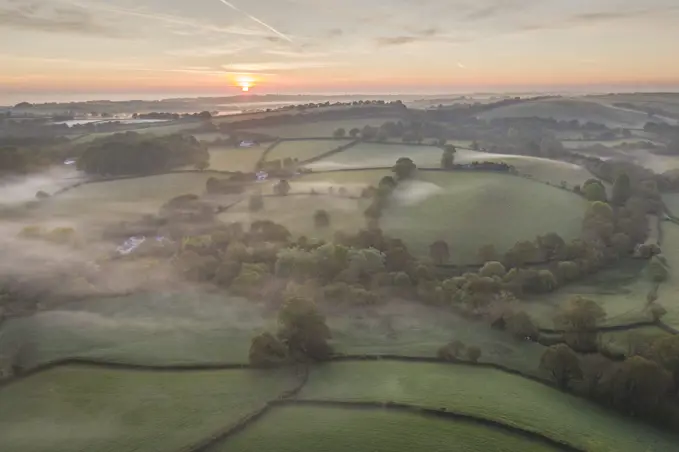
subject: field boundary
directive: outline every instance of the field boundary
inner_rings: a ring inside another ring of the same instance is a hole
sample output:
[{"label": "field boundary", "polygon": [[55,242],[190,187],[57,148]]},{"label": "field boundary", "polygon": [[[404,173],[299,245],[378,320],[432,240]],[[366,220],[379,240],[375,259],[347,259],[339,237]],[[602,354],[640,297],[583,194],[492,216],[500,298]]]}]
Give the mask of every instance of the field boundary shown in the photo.
[{"label": "field boundary", "polygon": [[331,156],[342,152],[354,147],[360,143],[360,140],[354,140],[350,142],[332,150],[322,154],[315,157],[310,158],[298,163],[298,166],[305,165]]}]

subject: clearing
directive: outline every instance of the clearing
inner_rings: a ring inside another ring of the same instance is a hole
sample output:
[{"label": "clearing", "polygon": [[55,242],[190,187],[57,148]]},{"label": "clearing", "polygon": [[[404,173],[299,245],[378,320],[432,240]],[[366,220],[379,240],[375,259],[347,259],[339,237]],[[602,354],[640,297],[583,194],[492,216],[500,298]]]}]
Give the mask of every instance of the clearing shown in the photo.
[{"label": "clearing", "polygon": [[85,366],[64,366],[43,372],[0,389],[0,435],[4,450],[15,452],[132,451],[160,451],[183,450],[220,431],[295,386],[295,377],[290,370],[260,372],[247,370],[162,372],[115,370]]},{"label": "clearing", "polygon": [[220,171],[232,171],[251,172],[255,171],[256,164],[264,151],[265,147],[257,147],[249,148],[225,146],[211,146],[208,148],[210,156],[210,169]]},{"label": "clearing", "polygon": [[463,365],[454,365],[382,361],[378,362],[348,362],[327,364],[314,368],[308,382],[299,395],[300,399],[342,401],[362,401],[406,403],[437,409],[444,407],[452,411],[490,419],[572,444],[587,450],[618,452],[637,452],[641,450],[676,451],[677,437],[606,410],[584,400],[527,379],[497,370]]},{"label": "clearing", "polygon": [[287,452],[310,451],[337,452],[342,451],[399,452],[430,451],[471,452],[510,452],[514,451],[537,452],[558,451],[558,448],[535,442],[527,438],[498,429],[479,425],[471,422],[425,417],[414,413],[318,406],[283,406],[274,408],[251,426],[213,448],[210,452],[268,451]]},{"label": "clearing", "polygon": [[348,139],[344,140],[333,140],[294,140],[281,142],[272,149],[266,156],[266,160],[270,161],[278,159],[282,160],[286,158],[298,159],[299,163],[314,158],[352,142]]}]

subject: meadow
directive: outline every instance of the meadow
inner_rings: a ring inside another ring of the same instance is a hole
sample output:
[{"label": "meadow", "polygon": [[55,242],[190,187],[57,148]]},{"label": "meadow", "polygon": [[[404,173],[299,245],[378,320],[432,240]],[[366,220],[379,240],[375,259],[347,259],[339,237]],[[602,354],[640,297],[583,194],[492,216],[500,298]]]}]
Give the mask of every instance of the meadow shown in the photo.
[{"label": "meadow", "polygon": [[265,372],[246,370],[162,372],[115,370],[83,366],[64,366],[39,373],[0,389],[0,440],[3,450],[15,452],[155,451],[183,450],[233,424],[246,415],[260,408],[263,404],[295,386],[295,377],[291,369]]},{"label": "meadow", "polygon": [[165,125],[159,124],[140,126],[114,132],[101,132],[87,133],[79,136],[72,139],[73,142],[78,144],[90,142],[96,139],[111,135],[115,133],[123,133],[128,131],[159,136],[169,135],[177,133],[182,133],[190,131],[200,126],[200,122],[196,121],[189,121],[185,122],[178,122]]},{"label": "meadow", "polygon": [[251,172],[255,171],[256,164],[264,151],[264,147],[257,147],[249,148],[226,146],[210,146],[208,149],[210,156],[210,169],[220,171],[232,171]]},{"label": "meadow", "polygon": [[298,406],[276,407],[250,427],[209,450],[213,452],[268,451],[286,452],[309,451],[337,452],[351,450],[377,452],[445,451],[456,452],[509,452],[514,451],[537,452],[558,451],[558,448],[535,442],[516,434],[463,421],[455,421],[425,417],[417,414],[376,410]]},{"label": "meadow", "polygon": [[532,117],[551,118],[561,121],[579,120],[581,122],[592,122],[604,124],[611,127],[642,127],[648,120],[646,113],[623,110],[601,103],[580,98],[576,99],[559,98],[561,99],[549,99],[533,101],[499,107],[478,115],[480,119],[491,120],[496,118],[519,117]]},{"label": "meadow", "polygon": [[438,409],[443,408],[456,412],[493,420],[569,443],[588,451],[637,452],[641,450],[666,451],[676,450],[676,437],[606,410],[584,400],[527,379],[497,370],[470,366],[421,363],[416,364],[391,361],[374,362],[346,362],[326,364],[313,369],[308,382],[299,394],[299,398],[312,400],[393,402],[410,404]]},{"label": "meadow", "polygon": [[246,131],[268,135],[273,137],[284,138],[328,137],[332,137],[334,132],[339,128],[344,128],[348,135],[349,131],[354,128],[362,129],[366,125],[377,127],[388,121],[397,121],[399,118],[381,117],[375,117],[373,118],[362,118],[335,120],[316,121],[310,122],[291,124],[287,124],[275,126],[257,127],[245,129]]},{"label": "meadow", "polygon": [[283,141],[276,145],[266,156],[266,160],[270,161],[279,159],[282,160],[286,158],[298,159],[299,163],[318,156],[352,142],[348,138],[346,140],[315,140]]},{"label": "meadow", "polygon": [[669,279],[660,285],[659,296],[658,302],[668,311],[668,314],[662,318],[663,322],[679,330],[679,225],[669,222],[663,222],[663,242],[662,244],[663,254],[666,258],[668,263]]}]

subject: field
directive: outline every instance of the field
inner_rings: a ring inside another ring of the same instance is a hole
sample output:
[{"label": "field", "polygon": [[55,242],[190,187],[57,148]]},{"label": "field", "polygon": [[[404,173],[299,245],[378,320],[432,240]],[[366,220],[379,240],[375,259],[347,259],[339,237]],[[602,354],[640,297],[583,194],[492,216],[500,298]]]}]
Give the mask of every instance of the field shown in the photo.
[{"label": "field", "polygon": [[661,196],[671,215],[679,217],[679,193],[665,193]]},{"label": "field", "polygon": [[313,370],[308,382],[299,395],[301,399],[388,402],[406,403],[438,409],[444,407],[452,411],[491,419],[573,444],[586,450],[618,452],[647,450],[668,452],[676,449],[677,438],[603,409],[589,402],[523,378],[492,369],[436,364],[384,361],[376,362],[327,364]]},{"label": "field", "polygon": [[300,163],[350,143],[352,140],[346,140],[312,140],[290,141],[283,141],[273,148],[267,155],[266,160],[270,161],[272,160],[290,158],[297,158]]},{"label": "field", "polygon": [[387,452],[440,451],[461,452],[510,452],[515,451],[536,452],[557,451],[558,449],[503,431],[466,422],[427,418],[417,414],[371,410],[299,406],[276,407],[252,426],[210,450],[212,452],[268,451],[285,452],[312,451],[335,452],[352,450],[356,451]]},{"label": "field", "polygon": [[66,358],[92,358],[113,362],[156,365],[209,363],[232,364],[247,363],[251,338],[260,331],[275,327],[275,319],[256,304],[243,299],[226,295],[212,295],[188,290],[183,294],[168,295],[156,294],[139,294],[113,298],[93,298],[80,302],[74,302],[56,309],[38,313],[31,317],[10,319],[4,324],[0,342],[0,350],[11,350],[20,345],[22,351],[21,364],[27,368]]},{"label": "field", "polygon": [[0,436],[3,450],[15,452],[53,452],[96,451],[100,452],[127,451],[162,451],[181,450],[227,427],[295,385],[294,375],[288,371],[261,372],[244,370],[188,372],[156,372],[111,370],[82,366],[58,367],[0,389]]},{"label": "field", "polygon": [[525,102],[517,104],[499,107],[479,115],[479,119],[491,120],[496,118],[529,117],[551,118],[561,121],[579,120],[581,122],[589,122],[601,123],[613,127],[642,127],[648,120],[648,116],[644,113],[620,109],[593,101],[586,100],[581,99],[551,99]]},{"label": "field", "polygon": [[663,254],[667,259],[669,266],[669,279],[660,285],[659,298],[658,302],[669,312],[666,316],[662,318],[663,322],[679,330],[679,225],[668,222],[664,222],[663,227],[664,239],[662,243]]},{"label": "field", "polygon": [[513,246],[517,241],[534,239],[538,235],[554,231],[566,239],[579,237],[585,202],[576,196],[563,190],[537,185],[533,182],[513,176],[487,173],[465,173],[421,172],[417,180],[400,185],[395,194],[395,205],[386,210],[381,221],[382,228],[391,236],[402,238],[412,251],[420,255],[427,255],[430,244],[438,239],[447,241],[451,249],[452,263],[472,263],[478,261],[477,252],[480,247],[487,244],[493,244],[499,252],[504,252]]},{"label": "field", "polygon": [[223,146],[209,146],[210,160],[210,169],[221,171],[234,171],[251,172],[255,171],[255,167],[264,150],[264,147],[247,148]]},{"label": "field", "polygon": [[129,131],[146,134],[160,136],[186,132],[195,129],[200,126],[200,122],[195,121],[191,122],[182,122],[165,125],[147,125],[137,128],[131,128],[114,132],[98,132],[85,134],[77,137],[72,140],[75,143],[86,143],[102,137],[108,136],[117,133],[124,133]]},{"label": "field", "polygon": [[298,124],[288,124],[276,126],[260,127],[246,129],[247,131],[264,134],[275,137],[284,138],[328,137],[332,137],[335,130],[339,128],[344,128],[348,134],[352,128],[357,128],[362,129],[364,126],[369,125],[377,127],[388,121],[395,121],[399,118],[381,117],[374,118],[363,118],[323,121],[309,122]]}]

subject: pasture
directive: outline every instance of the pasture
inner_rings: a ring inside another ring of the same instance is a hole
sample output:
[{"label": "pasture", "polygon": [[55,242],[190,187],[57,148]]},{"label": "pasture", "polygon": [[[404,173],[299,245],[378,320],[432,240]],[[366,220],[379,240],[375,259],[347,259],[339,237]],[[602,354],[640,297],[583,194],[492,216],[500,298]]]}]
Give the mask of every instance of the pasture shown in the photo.
[{"label": "pasture", "polygon": [[258,332],[275,327],[275,318],[256,304],[240,298],[222,294],[204,294],[187,284],[187,292],[174,294],[146,293],[110,298],[91,298],[38,313],[30,317],[14,318],[6,321],[0,340],[0,350],[20,350],[21,366],[28,368],[67,358],[87,358],[129,364],[166,365],[219,363],[224,364],[247,363],[250,341]]},{"label": "pasture", "polygon": [[587,401],[515,375],[492,369],[458,365],[382,361],[378,362],[345,362],[326,364],[313,369],[308,382],[299,394],[300,399],[339,401],[364,401],[405,403],[437,409],[446,408],[452,411],[490,419],[569,443],[588,451],[635,452],[642,450],[667,451],[675,450],[677,437],[609,411]]},{"label": "pasture", "polygon": [[400,184],[394,194],[395,202],[386,209],[381,220],[381,226],[387,234],[403,239],[412,251],[420,256],[428,254],[429,247],[435,240],[445,240],[450,246],[452,263],[465,264],[480,262],[477,253],[480,247],[492,243],[499,252],[505,252],[518,241],[534,239],[538,235],[555,232],[568,240],[579,236],[586,202],[573,194],[563,190],[536,184],[530,181],[510,175],[475,172],[420,172],[415,180]]},{"label": "pasture", "polygon": [[668,314],[662,318],[662,321],[674,328],[679,329],[679,225],[668,222],[663,222],[663,228],[664,238],[662,244],[663,255],[665,256],[669,265],[669,279],[660,285],[658,302],[668,311]]},{"label": "pasture", "polygon": [[621,109],[601,103],[580,98],[574,99],[560,98],[531,101],[499,107],[478,115],[479,119],[491,120],[498,118],[528,118],[532,117],[551,118],[561,121],[579,120],[581,122],[592,122],[604,124],[610,127],[642,127],[649,120],[646,113]]},{"label": "pasture", "polygon": [[362,129],[366,125],[377,127],[388,121],[397,121],[399,118],[385,117],[377,117],[373,118],[362,118],[335,120],[312,121],[302,123],[286,124],[273,126],[258,127],[243,129],[250,132],[258,133],[280,138],[296,138],[319,137],[332,137],[334,132],[339,128],[344,128],[348,134],[351,129],[356,128]]},{"label": "pasture", "polygon": [[302,406],[285,406],[274,408],[250,427],[210,449],[211,452],[271,451],[284,452],[312,451],[335,452],[352,450],[358,452],[402,452],[425,451],[475,452],[510,452],[514,451],[537,452],[550,452],[560,450],[502,430],[463,421],[429,418],[413,413],[357,409]]},{"label": "pasture", "polygon": [[256,164],[264,151],[265,146],[248,148],[225,146],[210,146],[208,149],[210,156],[210,169],[220,171],[229,171],[254,172]]},{"label": "pasture", "polygon": [[113,135],[115,133],[124,133],[130,131],[142,134],[148,134],[158,136],[170,135],[177,133],[188,133],[200,126],[200,122],[196,121],[182,121],[169,124],[144,124],[137,127],[126,128],[123,130],[111,132],[96,132],[84,134],[72,139],[72,142],[77,144],[86,143],[102,137]]},{"label": "pasture", "polygon": [[288,370],[262,372],[244,370],[163,372],[115,370],[84,366],[63,366],[40,373],[0,389],[0,440],[3,450],[15,452],[48,452],[98,451],[106,452],[183,450],[233,424],[246,415],[260,408],[263,404],[295,386],[295,376]]},{"label": "pasture", "polygon": [[299,162],[303,162],[309,159],[314,158],[352,142],[348,139],[346,140],[312,140],[284,141],[275,146],[266,156],[266,160],[270,161],[279,159],[282,160],[286,158],[298,159]]}]

